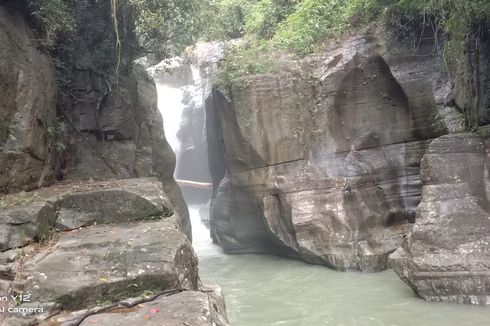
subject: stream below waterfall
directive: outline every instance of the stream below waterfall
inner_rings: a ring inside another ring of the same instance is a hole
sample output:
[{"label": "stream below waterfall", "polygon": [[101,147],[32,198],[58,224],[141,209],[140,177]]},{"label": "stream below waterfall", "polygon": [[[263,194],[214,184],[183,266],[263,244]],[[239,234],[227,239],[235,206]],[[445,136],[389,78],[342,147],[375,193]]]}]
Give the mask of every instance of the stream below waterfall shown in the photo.
[{"label": "stream below waterfall", "polygon": [[[193,245],[199,259],[199,272],[201,280],[205,283],[212,283],[221,286],[224,292],[228,316],[232,326],[321,326],[326,325],[343,326],[490,326],[490,307],[425,302],[415,297],[412,290],[401,281],[392,270],[379,273],[337,272],[322,266],[316,266],[289,259],[266,255],[227,255],[211,241],[208,228],[201,222],[198,206],[190,206],[190,212],[193,229]],[[159,97],[159,107],[164,118],[166,137],[177,155],[177,164],[180,164],[181,145],[177,136],[182,120],[184,90],[166,86],[157,82]],[[194,80],[198,79],[198,75],[193,68]],[[197,92],[202,91],[197,87]]]},{"label": "stream below waterfall", "polygon": [[199,259],[199,270],[201,281],[220,285],[224,291],[228,316],[232,326],[270,326],[274,325],[295,326],[319,326],[324,325],[347,326],[481,326],[490,325],[490,309],[483,307],[451,304],[431,303],[414,297],[412,290],[401,281],[392,270],[380,273],[337,272],[321,266],[316,266],[288,259],[265,255],[225,255],[220,248],[211,242],[208,228],[200,222],[198,208],[190,206],[190,211],[193,228],[193,244]]}]

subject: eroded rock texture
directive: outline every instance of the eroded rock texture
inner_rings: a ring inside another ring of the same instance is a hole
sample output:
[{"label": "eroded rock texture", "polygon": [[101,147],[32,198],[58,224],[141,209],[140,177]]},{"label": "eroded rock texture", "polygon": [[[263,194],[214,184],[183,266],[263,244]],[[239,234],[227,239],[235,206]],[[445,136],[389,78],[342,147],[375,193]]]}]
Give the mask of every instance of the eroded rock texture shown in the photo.
[{"label": "eroded rock texture", "polygon": [[253,76],[234,81],[228,99],[216,90],[206,102],[209,154],[215,190],[211,211],[211,231],[215,240],[228,252],[273,252],[344,270],[360,270],[375,271],[387,268],[387,256],[398,248],[415,217],[415,211],[421,197],[420,161],[428,144],[446,130],[443,122],[439,127],[434,119],[439,109],[449,105],[450,85],[438,68],[440,57],[430,54],[433,42],[420,46],[416,55],[401,44],[390,43],[382,33],[368,33],[324,50],[324,54],[299,62],[287,61],[280,73]]},{"label": "eroded rock texture", "polygon": [[481,133],[488,137],[490,134],[490,48],[490,22],[486,21],[482,21],[471,28],[476,38],[466,44],[465,54],[461,59],[458,68],[455,73],[455,101],[457,105],[465,114],[468,125],[471,129],[475,129],[479,128]]},{"label": "eroded rock texture", "polygon": [[[120,31],[123,47],[118,55],[109,1],[80,0],[67,3],[73,10],[76,28],[59,37],[51,50],[56,56],[57,68],[56,72],[48,57],[35,48],[40,44],[24,19],[33,18],[24,1],[4,1],[0,6],[0,196],[0,296],[7,297],[21,293],[29,294],[29,301],[2,301],[0,305],[32,310],[0,314],[0,324],[5,325],[29,325],[48,324],[79,325],[88,315],[110,311],[121,302],[121,307],[142,300],[147,306],[133,305],[132,313],[141,308],[139,318],[145,320],[148,306],[158,306],[162,313],[151,312],[157,325],[167,318],[176,324],[227,325],[223,299],[219,290],[202,287],[198,278],[196,257],[190,242],[191,234],[187,208],[174,178],[175,156],[165,139],[162,118],[157,108],[157,94],[154,82],[141,67],[133,64],[137,42],[135,38],[132,13],[124,4],[119,5]],[[100,315],[99,325],[114,325],[113,320]],[[54,181],[56,176],[60,182],[45,188],[33,190]],[[181,307],[186,305],[193,306],[186,314]],[[68,315],[68,322],[59,321]],[[4,5],[18,9],[5,9]]]},{"label": "eroded rock texture", "polygon": [[[56,323],[63,325],[72,325],[82,321],[81,316],[92,309],[107,308],[99,312],[108,311],[122,301],[121,308],[129,302],[142,299],[147,303],[143,306],[136,306],[127,316],[128,311],[110,311],[114,319],[107,319],[105,315],[91,317],[87,320],[99,320],[98,325],[130,325],[131,318],[144,319],[148,310],[159,307],[158,313],[151,313],[155,323],[167,318],[177,324],[192,321],[201,323],[196,325],[227,325],[223,299],[220,290],[203,288],[198,277],[197,260],[189,240],[183,232],[180,223],[181,219],[165,193],[160,180],[155,179],[130,179],[111,181],[57,185],[30,193],[13,194],[2,197],[0,216],[2,223],[0,238],[0,278],[2,282],[2,293],[29,293],[31,302],[21,302],[20,308],[43,307],[42,313],[35,311],[25,316],[3,314],[2,318],[7,318],[2,325],[27,325]],[[146,299],[160,293],[166,296]],[[193,308],[185,311],[186,306]]]},{"label": "eroded rock texture", "polygon": [[40,52],[37,48],[37,44],[33,41],[34,36],[21,14],[13,10],[0,6],[0,155],[0,193],[32,189],[48,183],[54,181],[54,177],[52,157],[51,138],[47,131],[49,127],[53,126],[56,115],[56,100],[57,92],[53,66],[48,57]]},{"label": "eroded rock texture", "polygon": [[221,292],[218,287],[204,287],[204,292],[192,291],[188,291],[168,297],[164,297],[144,305],[138,310],[115,315],[112,313],[99,314],[88,318],[80,325],[84,326],[96,324],[100,325],[129,326],[140,323],[142,319],[148,319],[147,325],[154,326],[179,326],[183,325],[196,326],[225,326],[229,325],[226,319],[225,307]]},{"label": "eroded rock texture", "polygon": [[394,268],[403,281],[412,287],[417,295],[427,300],[479,304],[490,304],[490,278],[488,277],[490,268],[490,209],[488,193],[489,186],[487,158],[483,142],[479,137],[469,134],[455,134],[442,137],[432,142],[422,160],[421,172],[423,183],[423,199],[417,210],[417,219],[411,234],[402,247],[390,256]]},{"label": "eroded rock texture", "polygon": [[[175,166],[175,156],[165,138],[162,119],[157,107],[157,96],[155,84],[143,68],[133,63],[138,45],[134,33],[132,12],[123,12],[126,6],[119,6],[120,14],[126,17],[121,24],[119,33],[124,45],[119,56],[116,47],[114,28],[109,1],[98,2],[83,0],[71,3],[77,28],[58,38],[53,50],[57,59],[51,60],[37,49],[40,36],[33,34],[25,19],[32,16],[21,1],[7,4],[18,9],[16,10],[0,6],[1,23],[0,32],[2,46],[0,50],[0,100],[3,108],[0,114],[0,194],[33,189],[57,180],[99,180],[150,177],[157,177],[163,182],[165,190],[173,204],[178,211],[187,234],[191,236],[188,212],[181,193],[173,177]],[[56,73],[51,61],[57,61]]]}]

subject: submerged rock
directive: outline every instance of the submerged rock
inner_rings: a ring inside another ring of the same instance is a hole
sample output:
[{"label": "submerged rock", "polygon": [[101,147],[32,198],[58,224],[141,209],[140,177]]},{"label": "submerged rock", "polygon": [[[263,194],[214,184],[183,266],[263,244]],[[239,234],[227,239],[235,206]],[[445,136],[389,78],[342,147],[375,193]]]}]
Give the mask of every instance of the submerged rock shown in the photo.
[{"label": "submerged rock", "polygon": [[432,142],[422,160],[423,199],[417,210],[416,224],[403,246],[390,256],[390,260],[400,278],[411,287],[417,295],[426,300],[490,305],[490,204],[488,194],[490,182],[488,174],[488,164],[484,145],[478,136],[469,134],[455,134],[442,137]]}]

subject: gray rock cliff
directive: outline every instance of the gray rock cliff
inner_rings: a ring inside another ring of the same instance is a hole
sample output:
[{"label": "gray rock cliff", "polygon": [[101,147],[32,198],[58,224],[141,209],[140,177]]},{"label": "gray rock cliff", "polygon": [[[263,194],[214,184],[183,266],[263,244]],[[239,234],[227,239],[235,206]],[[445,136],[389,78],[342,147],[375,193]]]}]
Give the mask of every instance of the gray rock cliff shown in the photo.
[{"label": "gray rock cliff", "polygon": [[444,120],[440,125],[435,117],[450,103],[450,82],[441,68],[440,56],[430,53],[431,42],[421,46],[416,54],[381,31],[358,35],[325,49],[322,53],[302,60],[286,62],[280,72],[244,77],[233,82],[228,99],[215,90],[206,102],[209,155],[215,189],[211,209],[211,231],[215,240],[228,252],[270,252],[293,257],[341,270],[379,271],[388,268],[388,255],[397,249],[414,222],[417,206],[421,199],[420,161],[431,140],[443,134],[450,127]]}]

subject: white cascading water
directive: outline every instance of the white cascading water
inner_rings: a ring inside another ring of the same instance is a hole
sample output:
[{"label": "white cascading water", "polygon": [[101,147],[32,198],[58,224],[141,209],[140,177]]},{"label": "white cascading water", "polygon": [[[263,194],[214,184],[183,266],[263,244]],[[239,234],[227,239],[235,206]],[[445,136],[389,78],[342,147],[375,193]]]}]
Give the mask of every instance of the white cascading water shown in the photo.
[{"label": "white cascading water", "polygon": [[[158,95],[158,107],[160,112],[164,118],[164,125],[165,137],[176,155],[178,165],[180,161],[180,156],[182,148],[180,141],[178,138],[178,133],[181,127],[183,117],[183,113],[186,106],[183,102],[186,93],[190,93],[192,96],[192,101],[197,104],[202,104],[204,99],[203,92],[203,85],[198,67],[191,65],[192,76],[191,81],[188,85],[180,86],[173,86],[168,84],[168,79],[166,79],[167,83],[161,82],[156,78],[156,84]],[[179,62],[182,60],[180,59],[171,59],[170,62]]]},{"label": "white cascading water", "polygon": [[184,88],[175,88],[161,83],[157,83],[158,101],[158,106],[161,113],[164,118],[164,129],[166,138],[178,158],[181,146],[177,136],[182,120],[182,114],[185,107],[182,101],[184,93]]}]

